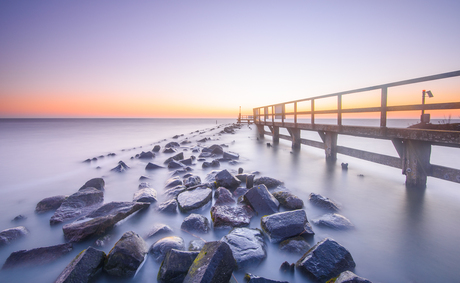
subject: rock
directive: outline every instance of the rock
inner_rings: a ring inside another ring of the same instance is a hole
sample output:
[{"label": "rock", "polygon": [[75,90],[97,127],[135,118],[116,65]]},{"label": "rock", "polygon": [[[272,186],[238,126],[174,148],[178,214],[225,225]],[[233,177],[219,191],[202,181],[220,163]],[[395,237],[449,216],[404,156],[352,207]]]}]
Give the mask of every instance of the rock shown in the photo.
[{"label": "rock", "polygon": [[219,155],[224,153],[222,146],[215,144],[207,148],[209,151],[210,152],[213,154]]},{"label": "rock", "polygon": [[145,176],[141,176],[139,179],[139,181],[151,180],[151,178]]},{"label": "rock", "polygon": [[172,188],[168,189],[163,193],[167,196],[168,199],[173,198],[175,198],[180,194],[185,191],[186,191],[186,187],[182,185],[179,185]]},{"label": "rock", "polygon": [[72,220],[85,215],[89,213],[99,207],[100,207],[103,201],[103,191],[97,189],[93,187],[89,187],[81,190],[65,199],[59,208],[55,212],[50,219],[50,223],[51,225]]},{"label": "rock", "polygon": [[248,189],[247,189],[243,187],[238,187],[233,193],[234,196],[238,198],[244,195],[248,192]]},{"label": "rock", "polygon": [[161,146],[159,145],[155,145],[152,150],[154,152],[159,152],[161,150]]},{"label": "rock", "polygon": [[181,229],[182,229],[189,232],[194,232],[194,231],[202,233],[208,233],[210,229],[209,224],[209,220],[204,216],[199,214],[195,214],[193,213],[191,214],[185,218],[181,225]]},{"label": "rock", "polygon": [[278,191],[271,194],[279,201],[279,202],[282,207],[288,210],[292,210],[299,209],[303,208],[304,204],[302,200],[288,191]]},{"label": "rock", "polygon": [[[176,142],[173,141],[168,143],[165,145],[165,148],[167,148],[180,147],[180,144]],[[179,137],[178,135],[177,138]]]},{"label": "rock", "polygon": [[172,233],[173,231],[168,225],[164,224],[155,224],[150,231],[147,236],[149,238],[155,236],[157,236],[161,234],[165,234]]},{"label": "rock", "polygon": [[226,159],[239,159],[239,154],[232,152],[227,151],[229,152],[224,152],[223,154],[223,158]]},{"label": "rock", "polygon": [[119,173],[127,171],[130,167],[126,165],[123,161],[119,161],[118,165],[110,170],[112,171],[119,172]]},{"label": "rock", "polygon": [[133,199],[134,202],[145,202],[149,203],[156,202],[157,200],[157,194],[155,189],[151,188],[144,188],[140,189],[134,194]]},{"label": "rock", "polygon": [[243,174],[244,169],[240,167],[239,169],[238,167],[238,174]]},{"label": "rock", "polygon": [[147,250],[146,242],[137,234],[132,231],[129,231],[124,233],[118,242],[114,246],[107,256],[107,259],[104,265],[104,271],[113,276],[122,277],[133,277],[138,269],[144,261]]},{"label": "rock", "polygon": [[263,184],[268,188],[274,188],[278,186],[283,184],[283,182],[279,180],[269,177],[259,177],[254,180],[254,185],[259,185]]},{"label": "rock", "polygon": [[157,278],[158,282],[163,283],[182,283],[189,269],[193,262],[196,258],[200,252],[194,251],[180,251],[175,249],[171,249],[166,255],[164,260],[161,265]]},{"label": "rock", "polygon": [[358,276],[352,272],[350,271],[343,271],[335,281],[335,283],[372,283],[372,282],[364,278]]},{"label": "rock", "polygon": [[159,203],[158,210],[158,211],[168,213],[176,213],[177,211],[177,202],[175,198],[164,201],[160,205]]},{"label": "rock", "polygon": [[281,281],[273,280],[262,277],[261,277],[247,273],[244,277],[247,283],[290,283],[287,281]]},{"label": "rock", "polygon": [[330,279],[337,276],[344,271],[353,270],[355,266],[355,263],[349,251],[332,239],[325,238],[314,246],[297,261],[296,266],[297,269],[318,281],[325,282]]},{"label": "rock", "polygon": [[18,215],[11,220],[13,222],[19,222],[24,220],[28,218],[27,217],[23,215],[19,214],[21,215]]},{"label": "rock", "polygon": [[216,181],[215,178],[217,174],[221,172],[220,170],[212,170],[211,172],[207,173],[206,177],[205,178],[205,182],[210,183],[210,182],[214,182]]},{"label": "rock", "polygon": [[185,165],[193,165],[193,163],[194,159],[192,158],[187,158],[189,159],[185,159],[179,160],[179,162]]},{"label": "rock", "polygon": [[279,203],[276,199],[268,190],[266,186],[262,184],[263,185],[258,185],[248,190],[248,191],[244,196],[244,201],[250,205],[257,213],[264,214],[270,214],[274,213],[278,211]]},{"label": "rock", "polygon": [[181,152],[169,158],[164,161],[164,164],[168,164],[172,161],[174,160],[175,161],[179,161],[184,159],[184,155],[183,152]]},{"label": "rock", "polygon": [[285,252],[298,254],[302,255],[306,253],[311,247],[308,243],[304,238],[300,236],[295,236],[297,237],[290,238],[281,242],[279,246],[280,250]]},{"label": "rock", "polygon": [[184,241],[181,237],[173,236],[169,236],[171,237],[166,237],[161,239],[156,242],[150,247],[149,252],[151,254],[155,261],[159,262],[163,261],[164,258],[168,252],[172,249],[181,250],[185,250],[185,246]]},{"label": "rock", "polygon": [[248,226],[253,215],[253,211],[249,208],[244,206],[235,206],[219,205],[211,207],[211,220],[212,218],[214,228],[228,228]]},{"label": "rock", "polygon": [[229,282],[233,272],[236,267],[236,263],[231,250],[227,243],[219,241],[212,242],[207,242],[194,261],[189,269],[187,274],[183,282],[188,283],[203,282],[214,283]]},{"label": "rock", "polygon": [[153,152],[149,151],[147,152],[141,152],[138,158],[141,159],[152,159],[156,156],[155,155]]},{"label": "rock", "polygon": [[215,168],[220,167],[220,162],[218,160],[214,160],[211,162],[204,162],[203,161],[202,168],[207,168],[211,167]]},{"label": "rock", "polygon": [[200,158],[204,158],[216,156],[210,152],[201,152],[198,157]]},{"label": "rock", "polygon": [[200,251],[203,247],[205,243],[203,240],[194,240],[190,241],[188,248],[189,251]]},{"label": "rock", "polygon": [[324,226],[330,228],[332,228],[338,230],[345,230],[354,228],[354,225],[345,217],[339,214],[335,213],[331,213],[323,215],[320,217],[312,220],[313,224],[320,226]]},{"label": "rock", "polygon": [[133,202],[112,202],[106,204],[89,214],[84,218],[72,223],[63,226],[64,237],[71,242],[79,242],[89,237],[104,234],[107,230],[111,228],[118,222],[139,210],[146,208],[150,205],[149,203]]},{"label": "rock", "polygon": [[109,242],[112,238],[112,235],[108,234],[103,236],[102,236],[95,241],[95,245],[99,247],[105,247]]},{"label": "rock", "polygon": [[174,187],[180,185],[184,184],[183,183],[182,180],[178,177],[177,176],[172,178],[171,178],[166,181],[165,188],[169,188]]},{"label": "rock", "polygon": [[93,178],[88,181],[79,189],[80,191],[82,190],[90,187],[95,188],[99,190],[103,191],[105,186],[105,181],[102,179],[104,178]]},{"label": "rock", "polygon": [[12,228],[6,229],[0,232],[0,247],[13,241],[19,238],[28,234],[30,232],[23,226],[19,226]]},{"label": "rock", "polygon": [[348,171],[348,163],[341,163],[342,170],[346,171],[347,169]]},{"label": "rock", "polygon": [[184,179],[184,184],[187,188],[190,187],[195,186],[201,184],[201,179],[200,177],[196,175],[192,175]]},{"label": "rock", "polygon": [[30,266],[41,265],[49,263],[56,260],[66,254],[72,251],[73,247],[71,243],[67,243],[58,245],[46,247],[42,247],[29,250],[22,250],[11,253],[4,264],[2,269],[6,269],[21,266]]},{"label": "rock", "polygon": [[145,170],[153,170],[157,169],[166,168],[164,167],[150,162],[146,165]]},{"label": "rock", "polygon": [[51,210],[55,210],[60,207],[63,201],[68,198],[68,196],[62,195],[57,195],[59,196],[55,196],[42,199],[41,201],[37,203],[35,210],[35,212],[39,213],[43,213]]},{"label": "rock", "polygon": [[309,223],[307,219],[306,212],[303,210],[292,210],[294,211],[281,212],[266,216],[261,218],[261,227],[268,236],[271,242],[277,243],[292,237],[297,236],[303,233],[310,234],[314,234]]},{"label": "rock", "polygon": [[168,169],[172,169],[183,168],[187,166],[185,165],[180,162],[175,160],[171,160],[168,164]]},{"label": "rock", "polygon": [[259,229],[241,228],[234,228],[230,233],[223,237],[221,240],[229,245],[230,249],[232,250],[233,256],[236,261],[238,269],[244,269],[255,266],[259,265],[267,256],[266,247],[264,240],[264,236]]},{"label": "rock", "polygon": [[324,209],[335,211],[339,211],[340,209],[339,205],[335,202],[334,201],[319,194],[311,193],[309,199],[311,203],[315,205]]},{"label": "rock", "polygon": [[280,267],[280,271],[284,273],[294,273],[295,269],[295,265],[294,263],[290,264],[286,261],[284,261]]},{"label": "rock", "polygon": [[239,185],[241,182],[235,177],[225,169],[221,171],[215,175],[215,180],[218,186],[220,187],[224,187],[230,190],[230,191],[234,191]]},{"label": "rock", "polygon": [[201,143],[204,142],[205,142],[209,139],[206,138],[204,138],[202,139],[196,141]]},{"label": "rock", "polygon": [[105,252],[89,247],[88,249],[84,250],[74,258],[58,277],[54,283],[80,283],[89,282],[99,273],[103,266],[104,261],[106,257]]},{"label": "rock", "polygon": [[198,188],[196,189],[182,192],[177,196],[177,200],[179,208],[182,212],[185,212],[200,208],[210,202],[212,198],[212,190],[208,188]]},{"label": "rock", "polygon": [[227,189],[223,187],[220,187],[215,191],[214,196],[215,200],[216,199],[215,203],[216,207],[218,205],[223,205],[232,204],[236,202],[233,198],[232,193]]},{"label": "rock", "polygon": [[163,151],[163,153],[176,153],[177,151],[173,148],[165,148]]}]

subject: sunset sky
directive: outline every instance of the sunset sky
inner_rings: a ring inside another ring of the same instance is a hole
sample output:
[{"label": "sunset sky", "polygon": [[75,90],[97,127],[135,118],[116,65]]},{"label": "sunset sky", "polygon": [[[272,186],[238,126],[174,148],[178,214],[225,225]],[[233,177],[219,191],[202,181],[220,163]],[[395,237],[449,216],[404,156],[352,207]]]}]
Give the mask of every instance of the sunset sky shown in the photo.
[{"label": "sunset sky", "polygon": [[[254,107],[430,75],[460,70],[460,0],[390,0],[384,1],[344,0],[314,1],[249,0],[205,1],[148,0],[144,1],[94,0],[65,1],[31,0],[0,0],[0,117],[236,117],[240,106],[244,114],[251,114]],[[460,78],[402,88],[389,93],[390,103],[420,103],[422,89],[431,89],[435,95],[428,103],[460,101]],[[349,105],[359,105],[367,98],[358,96],[347,101]]]}]

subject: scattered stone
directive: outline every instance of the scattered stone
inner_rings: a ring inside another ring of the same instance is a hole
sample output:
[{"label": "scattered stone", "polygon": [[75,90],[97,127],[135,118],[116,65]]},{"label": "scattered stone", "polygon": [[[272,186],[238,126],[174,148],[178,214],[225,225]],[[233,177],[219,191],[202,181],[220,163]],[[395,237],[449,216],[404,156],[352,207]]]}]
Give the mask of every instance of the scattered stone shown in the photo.
[{"label": "scattered stone", "polygon": [[206,138],[202,138],[204,139],[197,140],[197,142],[201,142],[202,143],[207,141],[209,139]]},{"label": "scattered stone", "polygon": [[163,261],[164,258],[168,252],[172,249],[181,250],[185,250],[185,246],[184,241],[181,237],[173,236],[169,236],[171,237],[166,237],[161,239],[156,242],[150,247],[149,252],[153,257],[155,261],[159,262]]},{"label": "scattered stone", "polygon": [[311,203],[322,208],[329,210],[335,211],[339,211],[340,209],[339,205],[335,202],[334,201],[319,194],[311,193],[309,198]]},{"label": "scattered stone", "polygon": [[69,197],[68,196],[62,195],[57,195],[59,196],[55,196],[42,199],[41,201],[37,203],[35,210],[35,212],[39,213],[43,213],[51,210],[55,210],[60,207],[64,200],[65,200]]},{"label": "scattered stone", "polygon": [[99,190],[103,191],[105,186],[105,182],[103,178],[93,178],[88,181],[79,189],[80,191],[90,187],[95,188]]},{"label": "scattered stone", "polygon": [[182,229],[189,232],[193,232],[208,233],[210,229],[209,225],[209,221],[205,216],[198,214],[196,214],[192,213],[184,219],[181,225],[181,229]]},{"label": "scattered stone", "polygon": [[157,169],[166,168],[164,167],[150,162],[146,165],[145,170],[153,170]]},{"label": "scattered stone", "polygon": [[228,228],[248,226],[253,215],[252,209],[246,206],[235,206],[220,205],[211,207],[211,218],[213,222],[215,228]]},{"label": "scattered stone", "polygon": [[169,188],[174,187],[180,185],[184,184],[183,183],[182,180],[178,177],[177,176],[172,178],[171,178],[166,181],[165,188]]},{"label": "scattered stone", "polygon": [[342,170],[346,171],[347,169],[348,171],[348,163],[341,163]]},{"label": "scattered stone", "polygon": [[214,283],[229,282],[233,272],[236,267],[236,263],[231,250],[227,243],[219,241],[215,241],[211,242],[207,242],[194,261],[189,269],[187,274],[183,282],[186,283],[205,282]]},{"label": "scattered stone", "polygon": [[148,238],[164,234],[172,233],[174,231],[168,225],[164,224],[155,224],[150,231],[147,236]]},{"label": "scattered stone", "polygon": [[322,226],[338,230],[345,230],[354,228],[354,225],[345,217],[339,214],[335,213],[331,213],[323,215],[320,217],[312,220],[312,221],[315,225]]},{"label": "scattered stone", "polygon": [[248,191],[244,196],[244,201],[252,207],[257,213],[264,214],[271,214],[277,212],[279,207],[279,203],[277,199],[269,192],[266,186],[262,184],[263,185],[258,185],[248,190]]},{"label": "scattered stone", "polygon": [[114,246],[107,256],[107,259],[104,265],[104,271],[108,273],[109,275],[119,277],[133,277],[138,269],[144,261],[147,250],[146,242],[137,234],[132,231],[129,231],[124,233],[118,242]]},{"label": "scattered stone", "polygon": [[223,187],[220,187],[215,191],[214,196],[215,200],[216,198],[215,204],[216,206],[221,205],[223,205],[232,204],[236,202],[233,197],[231,192],[227,189]]},{"label": "scattered stone", "polygon": [[280,267],[280,271],[284,273],[294,273],[295,271],[295,265],[294,263],[290,264],[286,261],[284,261]]},{"label": "scattered stone", "polygon": [[157,193],[155,189],[147,187],[139,189],[134,195],[133,198],[134,203],[135,202],[143,202],[152,203],[157,201]]},{"label": "scattered stone", "polygon": [[273,195],[279,202],[281,206],[288,210],[292,210],[299,209],[303,208],[304,204],[302,200],[288,191],[278,191],[273,193]]},{"label": "scattered stone", "polygon": [[172,213],[176,213],[177,211],[177,202],[175,198],[174,198],[167,200],[158,205],[158,210],[159,212]]},{"label": "scattered stone", "polygon": [[161,150],[161,146],[159,145],[155,145],[152,150],[154,152],[159,152]]},{"label": "scattered stone", "polygon": [[221,171],[215,175],[215,180],[218,186],[227,188],[231,191],[233,191],[238,187],[241,182],[229,172],[226,169]]},{"label": "scattered stone", "polygon": [[216,168],[220,167],[220,163],[217,159],[210,162],[203,162],[202,167],[203,168],[207,168],[211,167]]},{"label": "scattered stone", "polygon": [[168,189],[164,192],[164,193],[168,199],[173,198],[175,198],[180,194],[185,191],[186,191],[186,187],[182,185],[179,185],[172,188]]},{"label": "scattered stone", "polygon": [[222,146],[215,144],[207,148],[212,154],[214,154],[219,155],[224,153]]},{"label": "scattered stone", "polygon": [[163,153],[176,153],[177,151],[173,148],[165,148],[163,151]]},{"label": "scattered stone", "polygon": [[23,226],[20,226],[12,228],[6,229],[0,232],[0,247],[4,245],[9,244],[10,242],[28,234],[30,232]]},{"label": "scattered stone", "polygon": [[301,234],[305,234],[309,235],[314,234],[309,223],[307,219],[306,212],[303,210],[292,210],[294,211],[281,212],[266,216],[261,218],[261,227],[268,236],[271,242],[277,243],[292,237],[297,236]]},{"label": "scattered stone", "polygon": [[244,277],[247,283],[290,283],[287,281],[280,281],[269,279],[262,277],[261,277],[247,273]]},{"label": "scattered stone", "polygon": [[238,198],[244,195],[248,192],[248,189],[247,189],[243,187],[238,187],[233,193],[234,196]]},{"label": "scattered stone", "polygon": [[187,212],[192,210],[197,209],[205,205],[211,201],[212,197],[212,190],[208,188],[198,188],[196,189],[182,192],[177,196],[177,200],[179,208],[182,212]]},{"label": "scattered stone", "polygon": [[106,234],[108,235],[105,235],[101,237],[95,241],[95,245],[99,247],[105,247],[112,238],[112,235],[110,234]]},{"label": "scattered stone", "polygon": [[201,158],[206,158],[216,156],[210,152],[204,152],[202,151],[198,157]]},{"label": "scattered stone", "polygon": [[183,152],[181,152],[169,158],[164,161],[164,164],[169,164],[171,161],[176,160],[174,161],[179,161],[184,159],[184,155]]},{"label": "scattered stone", "polygon": [[26,219],[27,219],[27,217],[23,215],[19,215],[17,216],[10,221],[15,222],[17,222],[22,221]]},{"label": "scattered stone", "polygon": [[235,228],[230,231],[230,233],[223,237],[220,241],[226,242],[232,250],[233,256],[236,261],[238,269],[244,269],[255,266],[259,265],[267,256],[266,247],[263,234],[259,229],[241,228]]},{"label": "scattered stone", "polygon": [[184,184],[187,188],[201,184],[201,179],[200,177],[196,175],[192,175],[184,179]]},{"label": "scattered stone", "polygon": [[205,243],[205,241],[201,240],[197,239],[199,240],[194,240],[190,241],[188,249],[190,251],[200,251],[203,247]]},{"label": "scattered stone", "polygon": [[325,282],[330,279],[336,277],[344,271],[353,270],[356,264],[348,250],[334,240],[327,238],[325,238],[314,246],[297,261],[296,268],[320,282]]},{"label": "scattered stone", "polygon": [[243,174],[244,169],[242,168],[238,168],[238,174]]},{"label": "scattered stone", "polygon": [[357,275],[350,271],[343,271],[335,281],[335,283],[372,283],[372,282],[362,277],[357,276]]},{"label": "scattered stone", "polygon": [[290,238],[281,242],[279,246],[280,250],[285,252],[303,255],[304,254],[308,251],[311,247],[307,241],[302,237],[300,236],[295,236],[297,237]]},{"label": "scattered stone", "polygon": [[147,152],[141,152],[138,158],[141,159],[152,159],[156,156],[155,155],[153,152],[149,151]]},{"label": "scattered stone", "polygon": [[112,171],[119,172],[119,173],[127,171],[130,167],[126,165],[123,161],[119,161],[118,165],[110,170]]},{"label": "scattered stone", "polygon": [[73,247],[71,243],[67,243],[58,245],[46,247],[42,247],[29,250],[22,250],[11,253],[4,264],[2,269],[7,269],[20,266],[30,266],[41,265],[49,263],[56,260],[66,254],[72,251]]},{"label": "scattered stone", "polygon": [[223,158],[226,159],[239,159],[239,154],[237,153],[232,152],[228,151],[223,153]]},{"label": "scattered stone", "polygon": [[114,153],[110,153],[108,154],[107,155],[107,156],[111,156],[112,157],[117,155]]},{"label": "scattered stone", "polygon": [[279,180],[269,177],[259,177],[254,180],[254,185],[259,185],[263,184],[268,188],[274,188],[278,186],[283,184],[283,182]]},{"label": "scattered stone", "polygon": [[139,181],[151,180],[151,178],[145,176],[141,176],[139,179]]},{"label": "scattered stone", "polygon": [[180,251],[175,249],[171,249],[166,255],[164,260],[161,265],[157,278],[158,282],[163,283],[182,283],[189,269],[193,262],[196,258],[200,252],[194,251]]},{"label": "scattered stone", "polygon": [[187,166],[185,165],[180,162],[175,160],[171,160],[168,164],[168,169],[170,169],[183,168]]},{"label": "scattered stone", "polygon": [[188,166],[189,165],[193,165],[193,163],[194,159],[191,157],[187,159],[184,159],[178,161],[183,164]]},{"label": "scattered stone", "polygon": [[105,252],[89,247],[88,249],[84,250],[74,258],[58,277],[54,283],[79,283],[90,282],[101,270],[106,256]]}]

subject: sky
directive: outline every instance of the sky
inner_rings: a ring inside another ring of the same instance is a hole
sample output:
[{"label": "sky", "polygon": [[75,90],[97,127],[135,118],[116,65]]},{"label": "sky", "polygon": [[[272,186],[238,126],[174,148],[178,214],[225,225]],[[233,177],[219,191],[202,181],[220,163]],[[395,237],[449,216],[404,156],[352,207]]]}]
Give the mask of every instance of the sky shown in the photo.
[{"label": "sky", "polygon": [[[262,106],[436,74],[460,70],[460,1],[456,0],[330,0],[326,1],[310,0],[225,0],[221,1],[201,0],[151,0],[147,1],[95,0],[66,1],[52,0],[0,0],[0,117],[221,117],[236,118],[240,105],[243,114],[251,114],[253,108]],[[431,89],[436,96],[426,101],[430,103],[460,101],[460,79],[456,78],[389,91],[389,103],[420,103],[422,88]],[[348,105],[359,105],[377,94],[364,94],[347,100]]]}]

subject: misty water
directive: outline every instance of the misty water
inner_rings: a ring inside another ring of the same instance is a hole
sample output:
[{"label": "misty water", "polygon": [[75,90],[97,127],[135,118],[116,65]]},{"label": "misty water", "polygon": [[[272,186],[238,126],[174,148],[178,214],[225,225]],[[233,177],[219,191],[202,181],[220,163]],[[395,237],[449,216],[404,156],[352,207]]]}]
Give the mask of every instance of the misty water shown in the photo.
[{"label": "misty water", "polygon": [[[35,267],[17,268],[0,271],[0,282],[53,282],[69,262],[84,249],[91,245],[108,253],[124,232],[132,230],[144,238],[149,246],[162,237],[146,238],[155,223],[165,223],[174,230],[174,234],[183,238],[187,246],[196,237],[180,230],[181,221],[189,214],[178,213],[171,215],[157,212],[155,208],[164,200],[164,186],[171,173],[168,169],[151,171],[144,170],[147,162],[131,157],[143,151],[151,150],[154,144],[164,145],[170,141],[181,141],[187,138],[193,142],[183,149],[197,145],[197,140],[207,137],[213,139],[201,145],[226,144],[229,150],[240,154],[237,165],[222,163],[221,168],[236,173],[240,166],[245,172],[260,171],[259,176],[269,176],[283,181],[286,188],[303,200],[308,219],[317,218],[326,212],[310,204],[308,197],[311,192],[318,193],[337,201],[342,207],[340,212],[354,224],[355,229],[342,231],[319,227],[312,224],[315,235],[306,239],[313,245],[326,237],[332,238],[349,250],[356,263],[355,273],[374,282],[458,282],[460,275],[458,265],[460,261],[460,185],[429,177],[426,189],[407,189],[404,184],[405,178],[401,170],[341,155],[335,164],[326,164],[323,150],[302,146],[301,152],[292,152],[290,142],[281,140],[277,146],[269,147],[265,144],[272,141],[270,135],[258,141],[255,127],[244,126],[234,134],[217,134],[223,129],[215,127],[235,120],[195,119],[0,119],[0,230],[23,225],[30,231],[28,235],[0,248],[0,265],[14,251],[66,243],[61,229],[63,224],[50,226],[49,219],[53,213],[34,214],[35,205],[45,197],[74,194],[89,178],[103,177],[106,183],[103,202],[118,201],[130,201],[140,182],[139,176],[149,176],[148,182],[157,190],[159,202],[119,223],[109,233],[113,236],[105,247],[96,247],[94,238],[75,244],[72,252],[52,263]],[[268,257],[258,266],[234,272],[236,281],[244,282],[243,277],[246,272],[272,279],[294,282],[312,282],[301,274],[288,275],[280,273],[279,268],[283,261],[296,262],[301,256],[281,252],[277,245],[266,240]],[[394,156],[398,155],[389,141],[343,136],[339,136],[338,144]],[[117,279],[101,273],[95,282],[155,282],[160,264],[149,257],[133,279]],[[431,163],[460,169],[460,149],[433,146]],[[207,241],[220,240],[229,229],[211,230],[209,234],[198,234]],[[200,161],[193,166],[193,173],[203,178],[213,169],[202,169]],[[119,173],[110,171],[122,159],[130,168],[127,172]],[[161,165],[171,154],[158,153],[152,162]],[[260,215],[251,219],[250,228],[260,228]],[[302,132],[302,137],[320,140],[316,132]],[[393,125],[404,127],[413,122],[405,120],[394,120]],[[210,219],[209,205],[197,211]],[[101,155],[106,156],[88,164],[82,161]],[[28,218],[12,223],[13,218],[20,214]],[[349,164],[349,170],[343,171],[340,165],[343,161]],[[193,154],[189,149],[183,153],[188,157]],[[181,134],[185,135],[176,140],[171,137]],[[116,153],[110,158],[107,153]]]}]

